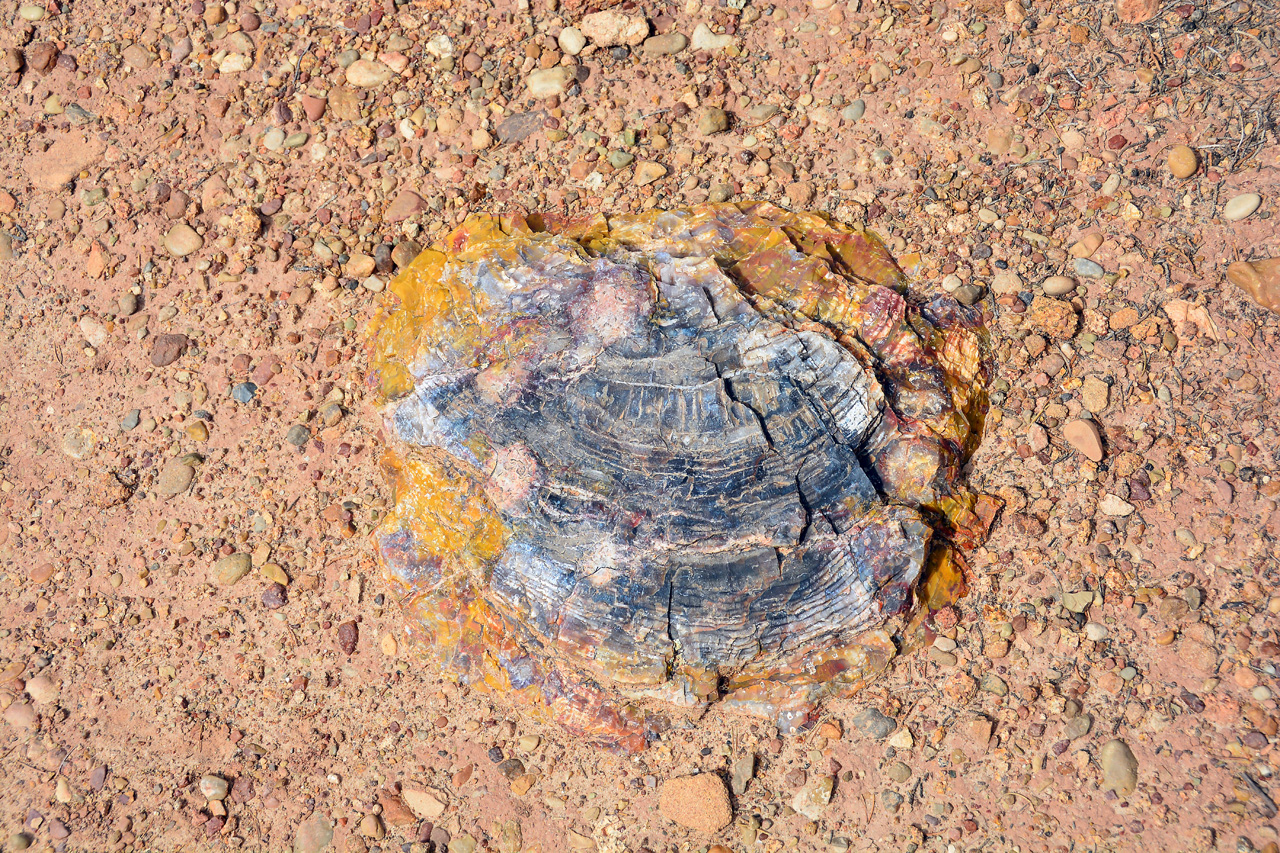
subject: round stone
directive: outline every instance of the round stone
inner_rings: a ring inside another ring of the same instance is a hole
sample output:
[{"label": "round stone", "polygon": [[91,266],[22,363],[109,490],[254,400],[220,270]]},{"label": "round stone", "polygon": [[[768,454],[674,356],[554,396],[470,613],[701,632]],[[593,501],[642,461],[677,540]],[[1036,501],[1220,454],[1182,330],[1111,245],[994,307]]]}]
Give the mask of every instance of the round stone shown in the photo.
[{"label": "round stone", "polygon": [[1074,292],[1077,287],[1077,282],[1072,277],[1059,275],[1049,277],[1042,282],[1042,288],[1045,294],[1057,297],[1066,295]]},{"label": "round stone", "polygon": [[1198,169],[1199,164],[1197,152],[1188,145],[1175,145],[1169,151],[1167,157],[1167,165],[1171,174],[1178,179],[1186,179],[1195,174]]},{"label": "round stone", "polygon": [[1261,203],[1261,196],[1256,193],[1243,193],[1233,197],[1224,205],[1221,215],[1223,219],[1232,222],[1242,220],[1250,216],[1257,210]]}]

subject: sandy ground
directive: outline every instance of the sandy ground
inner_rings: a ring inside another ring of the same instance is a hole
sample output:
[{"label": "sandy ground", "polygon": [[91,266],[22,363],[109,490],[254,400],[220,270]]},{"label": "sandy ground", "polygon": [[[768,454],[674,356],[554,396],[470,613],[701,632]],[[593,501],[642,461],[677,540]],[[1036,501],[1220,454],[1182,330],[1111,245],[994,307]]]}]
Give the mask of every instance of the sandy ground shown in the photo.
[{"label": "sandy ground", "polygon": [[[0,394],[0,839],[8,850],[372,850],[627,851],[1276,850],[1278,436],[1280,322],[1223,278],[1227,263],[1279,255],[1276,8],[1260,1],[1156,4],[786,2],[625,3],[615,27],[584,25],[582,3],[513,2],[253,3],[8,0],[0,5],[0,262],[4,270]],[[386,507],[376,420],[362,393],[360,332],[394,266],[474,212],[609,213],[749,197],[818,210],[877,229],[913,267],[919,291],[957,290],[989,304],[997,380],[971,483],[1007,502],[988,543],[969,554],[972,592],[947,613],[934,647],[905,656],[857,699],[830,703],[820,726],[782,739],[769,722],[712,711],[633,757],[602,752],[530,719],[501,696],[452,684],[403,641],[398,610],[374,563],[368,535]],[[731,825],[708,833],[672,823],[658,807],[664,782],[699,771],[729,775],[739,765]],[[1106,454],[1095,464],[1067,439],[1067,424],[1093,416]],[[795,792],[834,775],[834,796],[812,819],[793,809]],[[1177,143],[1197,149],[1194,175],[1175,178],[1165,159]],[[1250,192],[1262,205],[1238,221],[1228,201]],[[704,122],[706,107],[724,108],[730,123]]]}]

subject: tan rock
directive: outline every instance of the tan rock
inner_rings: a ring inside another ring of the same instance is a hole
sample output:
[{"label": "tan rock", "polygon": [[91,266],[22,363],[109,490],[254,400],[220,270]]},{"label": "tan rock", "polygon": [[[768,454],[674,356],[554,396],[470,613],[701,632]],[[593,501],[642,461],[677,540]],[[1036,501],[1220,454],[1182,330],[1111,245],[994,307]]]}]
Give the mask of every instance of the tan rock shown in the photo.
[{"label": "tan rock", "polygon": [[426,208],[426,202],[421,196],[410,190],[401,191],[388,207],[384,215],[384,220],[394,222],[406,219],[420,212]]},{"label": "tan rock", "polygon": [[1081,395],[1086,409],[1092,413],[1098,413],[1107,408],[1109,401],[1110,385],[1103,379],[1095,374],[1084,377],[1081,388]]},{"label": "tan rock", "polygon": [[649,23],[644,17],[628,15],[612,10],[603,10],[585,16],[579,24],[578,29],[585,37],[598,46],[607,47],[619,45],[638,46],[649,36]]},{"label": "tan rock", "polygon": [[364,88],[372,88],[382,85],[396,75],[393,69],[381,62],[361,59],[356,61],[347,67],[345,75],[346,81],[349,85]]},{"label": "tan rock", "polygon": [[1106,456],[1097,424],[1090,420],[1084,419],[1079,419],[1067,423],[1063,429],[1063,437],[1071,446],[1094,462],[1099,462]]},{"label": "tan rock", "polygon": [[1103,781],[1102,790],[1113,790],[1121,796],[1126,796],[1136,791],[1137,783],[1138,762],[1127,743],[1118,739],[1114,739],[1104,744],[1099,751],[1098,760],[1102,770]]},{"label": "tan rock", "polygon": [[183,222],[179,222],[173,226],[164,238],[164,247],[175,257],[184,257],[193,253],[203,247],[203,239],[192,227]]},{"label": "tan rock", "polygon": [[1137,24],[1147,21],[1156,14],[1160,6],[1159,0],[1117,0],[1116,5],[1117,15],[1121,22],[1129,24]]},{"label": "tan rock", "polygon": [[1271,258],[1252,261],[1241,261],[1231,264],[1227,271],[1227,277],[1230,282],[1243,290],[1260,306],[1276,313],[1280,313],[1280,258]]},{"label": "tan rock", "polygon": [[448,803],[447,798],[425,788],[413,787],[407,787],[401,790],[401,798],[411,811],[421,819],[428,819],[433,820],[441,816],[446,810]]},{"label": "tan rock", "polygon": [[536,99],[541,99],[559,95],[564,93],[574,79],[572,70],[563,66],[536,70],[529,74],[526,81],[529,96]]},{"label": "tan rock", "polygon": [[1197,152],[1188,145],[1176,145],[1169,149],[1167,157],[1167,165],[1170,172],[1176,178],[1185,179],[1195,174],[1199,166]]},{"label": "tan rock", "polygon": [[732,822],[732,810],[727,789],[720,777],[714,774],[705,773],[670,779],[664,782],[660,794],[659,810],[665,818],[682,826],[708,833],[718,832]]},{"label": "tan rock", "polygon": [[663,177],[667,174],[667,170],[665,166],[653,161],[639,161],[635,168],[634,181],[637,186],[644,186],[652,183]]},{"label": "tan rock", "polygon": [[334,87],[329,90],[327,100],[328,108],[335,118],[345,121],[359,121],[361,117],[360,107],[358,98],[352,89],[344,87]]}]

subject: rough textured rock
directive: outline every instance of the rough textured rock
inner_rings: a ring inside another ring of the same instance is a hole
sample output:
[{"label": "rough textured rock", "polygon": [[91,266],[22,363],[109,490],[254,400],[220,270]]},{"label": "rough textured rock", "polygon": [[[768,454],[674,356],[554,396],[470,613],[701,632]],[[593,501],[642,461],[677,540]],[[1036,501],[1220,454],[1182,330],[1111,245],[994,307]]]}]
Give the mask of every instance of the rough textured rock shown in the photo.
[{"label": "rough textured rock", "polygon": [[714,833],[729,825],[733,816],[727,788],[721,778],[715,774],[705,773],[671,779],[663,783],[660,795],[659,810],[666,819],[686,827],[706,833]]},{"label": "rough textured rock", "polygon": [[1227,275],[1229,281],[1246,292],[1259,306],[1280,314],[1280,258],[1271,258],[1252,261],[1238,261],[1228,266]]},{"label": "rough textured rock", "polygon": [[793,809],[798,813],[811,820],[818,820],[830,803],[835,783],[835,777],[828,775],[822,775],[807,781],[794,796],[791,803]]},{"label": "rough textured rock", "polygon": [[1145,22],[1155,16],[1160,6],[1159,0],[1116,0],[1116,7],[1117,17],[1123,22],[1129,24],[1136,24]]},{"label": "rough textured rock", "polygon": [[[487,626],[485,643],[501,639],[512,687],[562,709],[564,724],[634,749],[660,724],[630,709],[628,699],[659,698],[685,705],[720,700],[759,712],[773,709],[786,729],[803,719],[810,702],[879,668],[895,653],[880,625],[906,608],[933,535],[919,508],[950,508],[969,423],[949,389],[972,386],[981,368],[977,336],[949,297],[930,308],[909,307],[891,286],[901,275],[874,236],[771,207],[722,205],[700,212],[663,212],[611,221],[610,244],[646,254],[672,253],[652,274],[623,255],[594,256],[577,242],[549,233],[491,234],[487,220],[473,220],[448,240],[460,262],[426,251],[389,288],[407,309],[391,313],[373,337],[371,381],[383,394],[397,504],[379,533],[381,558],[393,580],[431,594],[416,600],[413,616],[432,621],[432,596],[463,602],[458,636]],[[819,242],[861,275],[834,288],[836,269],[825,259],[796,262],[794,239],[777,228],[783,221]],[[479,314],[453,314],[444,290],[461,287],[485,295]],[[804,673],[813,654],[840,661],[841,681],[816,683]],[[951,352],[946,369],[926,351],[916,330],[939,322],[937,345]],[[857,338],[845,347],[805,316],[825,317]],[[753,303],[762,296],[796,307],[764,313]],[[972,515],[963,509],[951,521],[958,530],[973,529]]]},{"label": "rough textured rock", "polygon": [[1138,763],[1128,744],[1117,738],[1104,743],[1098,754],[1098,760],[1102,771],[1103,783],[1102,787],[1107,790],[1113,790],[1121,796],[1126,796],[1136,791]]},{"label": "rough textured rock", "polygon": [[598,46],[605,47],[620,45],[637,46],[643,43],[649,34],[649,25],[644,17],[624,14],[613,10],[604,10],[584,16],[578,27],[582,35]]}]

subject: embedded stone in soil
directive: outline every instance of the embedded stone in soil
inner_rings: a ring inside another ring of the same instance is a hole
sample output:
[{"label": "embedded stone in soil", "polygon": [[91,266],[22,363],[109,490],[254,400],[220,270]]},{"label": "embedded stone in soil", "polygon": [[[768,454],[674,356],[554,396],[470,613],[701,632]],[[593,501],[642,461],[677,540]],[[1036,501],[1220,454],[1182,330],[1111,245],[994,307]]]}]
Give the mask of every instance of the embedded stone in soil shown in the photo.
[{"label": "embedded stone in soil", "polygon": [[785,729],[804,723],[821,697],[851,693],[897,653],[886,623],[907,610],[931,549],[942,540],[973,542],[983,531],[959,472],[974,445],[984,403],[981,315],[944,295],[926,303],[909,298],[906,280],[876,235],[765,204],[723,205],[583,222],[470,219],[437,250],[427,250],[392,283],[385,313],[370,327],[370,384],[383,402],[394,503],[377,536],[387,575],[404,586],[410,624],[450,667],[520,694],[575,731],[623,748],[637,749],[660,730],[670,706],[698,709],[715,700],[777,719]]}]

